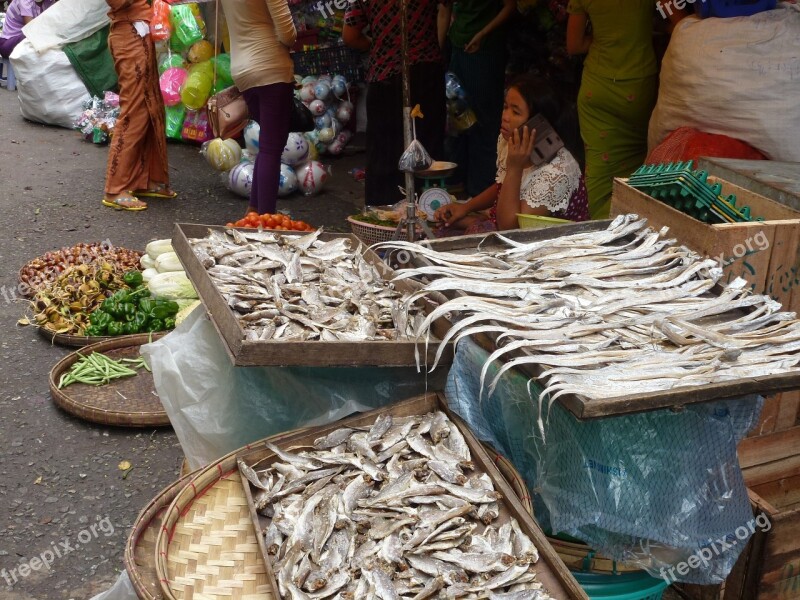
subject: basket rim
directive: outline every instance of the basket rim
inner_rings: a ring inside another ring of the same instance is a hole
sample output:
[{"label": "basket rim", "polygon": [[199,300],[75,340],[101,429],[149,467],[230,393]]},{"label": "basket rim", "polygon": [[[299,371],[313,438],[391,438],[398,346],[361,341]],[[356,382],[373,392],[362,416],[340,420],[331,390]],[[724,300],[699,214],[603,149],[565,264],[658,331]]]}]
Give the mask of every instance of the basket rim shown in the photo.
[{"label": "basket rim", "polygon": [[[166,511],[157,537],[155,551],[155,566],[158,580],[165,598],[169,600],[178,600],[172,591],[169,579],[168,564],[169,542],[179,519],[191,506],[196,499],[204,494],[217,482],[238,471],[236,461],[239,454],[253,449],[268,442],[274,443],[291,440],[294,436],[304,433],[309,428],[300,428],[269,436],[253,442],[235,450],[207,465],[190,473],[188,481],[184,487],[178,491]],[[236,480],[240,481],[237,474]]]},{"label": "basket rim", "polygon": [[360,226],[370,229],[385,231],[396,231],[397,227],[391,227],[373,224],[367,223],[354,219],[352,215],[347,217],[347,221],[353,225]]},{"label": "basket rim", "polygon": [[166,510],[176,496],[191,479],[195,473],[190,472],[167,486],[142,509],[136,519],[126,542],[123,558],[123,563],[140,600],[160,600],[151,594],[141,575],[141,569],[136,563],[135,553],[141,535],[151,526],[153,521],[161,511]]},{"label": "basket rim", "polygon": [[58,388],[58,380],[62,373],[66,372],[79,358],[83,354],[140,347],[145,344],[163,337],[163,333],[139,334],[114,337],[88,345],[69,354],[56,363],[50,371],[48,378],[50,391],[55,404],[65,411],[72,415],[90,422],[102,424],[129,427],[142,427],[169,426],[171,423],[165,410],[149,412],[136,411],[108,410],[92,407],[76,401],[68,394]]}]

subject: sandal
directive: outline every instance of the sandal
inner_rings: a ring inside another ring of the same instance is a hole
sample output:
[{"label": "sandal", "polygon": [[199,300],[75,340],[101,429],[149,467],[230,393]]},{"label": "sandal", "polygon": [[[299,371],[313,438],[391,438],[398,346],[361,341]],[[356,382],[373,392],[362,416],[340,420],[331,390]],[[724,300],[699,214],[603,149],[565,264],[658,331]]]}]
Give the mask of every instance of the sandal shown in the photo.
[{"label": "sandal", "polygon": [[114,199],[110,199],[107,197],[103,197],[102,204],[105,206],[113,208],[116,210],[137,211],[145,210],[147,208],[147,204],[139,200],[132,195],[124,195]]},{"label": "sandal", "polygon": [[162,199],[172,199],[176,198],[178,194],[165,185],[158,185],[153,189],[137,190],[132,193],[138,197],[148,197]]}]

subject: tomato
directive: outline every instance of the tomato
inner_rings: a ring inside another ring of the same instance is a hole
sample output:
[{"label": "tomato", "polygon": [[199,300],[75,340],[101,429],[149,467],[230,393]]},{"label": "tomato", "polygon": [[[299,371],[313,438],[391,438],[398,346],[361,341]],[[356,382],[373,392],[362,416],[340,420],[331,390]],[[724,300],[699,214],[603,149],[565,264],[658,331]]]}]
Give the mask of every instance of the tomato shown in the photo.
[{"label": "tomato", "polygon": [[245,220],[245,225],[248,227],[257,227],[259,224],[259,220],[258,216],[254,214],[250,214]]},{"label": "tomato", "polygon": [[225,227],[228,228],[234,227],[234,224],[231,222],[227,222],[229,223],[226,223]]},{"label": "tomato", "polygon": [[295,222],[297,231],[298,230],[303,231],[307,230],[308,226],[308,224],[301,220],[302,221],[297,221]]},{"label": "tomato", "polygon": [[273,216],[269,216],[265,225],[266,228],[273,229],[277,226],[277,224]]},{"label": "tomato", "polygon": [[260,216],[259,221],[260,221],[260,225],[264,227],[268,227],[269,215],[265,214]]}]

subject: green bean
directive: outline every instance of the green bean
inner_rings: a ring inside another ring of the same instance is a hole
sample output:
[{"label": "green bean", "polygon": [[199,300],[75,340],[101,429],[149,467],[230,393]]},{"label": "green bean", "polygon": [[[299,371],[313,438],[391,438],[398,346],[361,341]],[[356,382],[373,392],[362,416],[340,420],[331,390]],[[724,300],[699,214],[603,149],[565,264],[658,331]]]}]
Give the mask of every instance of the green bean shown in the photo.
[{"label": "green bean", "polygon": [[[89,355],[78,354],[79,358],[72,366],[70,370],[62,375],[59,380],[58,390],[74,383],[83,383],[87,385],[99,386],[107,384],[114,380],[127,377],[135,376],[138,368],[150,369],[142,357],[135,359],[125,359],[115,360],[99,352],[94,352]],[[129,368],[125,363],[131,364]]]}]

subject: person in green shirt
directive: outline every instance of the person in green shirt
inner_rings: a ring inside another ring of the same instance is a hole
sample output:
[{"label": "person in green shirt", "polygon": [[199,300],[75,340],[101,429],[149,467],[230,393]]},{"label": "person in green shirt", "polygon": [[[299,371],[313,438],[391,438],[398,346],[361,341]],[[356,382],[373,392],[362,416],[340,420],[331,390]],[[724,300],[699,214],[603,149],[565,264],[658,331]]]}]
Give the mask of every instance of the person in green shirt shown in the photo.
[{"label": "person in green shirt", "polygon": [[[587,54],[577,101],[581,134],[585,147],[585,173],[591,219],[603,219],[609,216],[613,177],[628,177],[646,158],[648,122],[656,101],[657,79],[657,63],[652,41],[653,21],[656,9],[655,0],[570,0],[568,5],[567,50],[570,54]],[[674,25],[686,14],[674,8],[668,16]],[[586,27],[591,23],[591,33]]]},{"label": "person in green shirt", "polygon": [[497,154],[496,143],[503,107],[507,58],[505,24],[516,11],[516,0],[457,0],[448,3],[440,13],[439,39],[441,45],[445,46],[445,37],[449,38],[451,49],[449,68],[459,79],[467,96],[467,100],[477,119],[477,123],[456,138],[452,152],[452,159],[459,164],[459,175],[465,187],[466,193],[471,196],[478,195],[494,181]]}]

